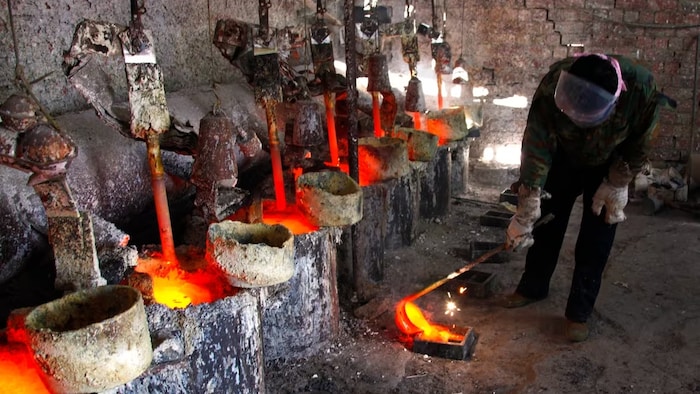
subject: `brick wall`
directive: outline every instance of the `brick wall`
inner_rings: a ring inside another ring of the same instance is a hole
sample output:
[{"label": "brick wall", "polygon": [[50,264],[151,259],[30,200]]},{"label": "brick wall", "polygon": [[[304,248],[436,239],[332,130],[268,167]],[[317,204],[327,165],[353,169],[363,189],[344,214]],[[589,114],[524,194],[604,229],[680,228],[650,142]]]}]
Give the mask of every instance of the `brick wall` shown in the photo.
[{"label": "brick wall", "polygon": [[[534,0],[512,1],[472,1],[446,0],[448,40],[452,42],[453,53],[465,52],[476,83],[489,84],[490,99],[518,94],[530,97],[550,62],[580,50],[579,43],[586,52],[615,53],[633,57],[654,72],[659,90],[678,101],[677,110],[663,110],[660,124],[655,135],[652,160],[674,161],[686,159],[690,150],[691,136],[695,131],[693,151],[700,151],[699,121],[693,113],[697,108],[693,101],[696,82],[696,56],[697,38],[700,33],[700,1],[686,0]],[[472,153],[477,156],[484,145],[505,141],[519,140],[528,110],[504,109],[489,104],[484,111],[486,119],[480,140],[476,142]],[[479,80],[481,70],[489,70],[489,80]],[[430,6],[428,1],[415,1],[417,5]]]}]

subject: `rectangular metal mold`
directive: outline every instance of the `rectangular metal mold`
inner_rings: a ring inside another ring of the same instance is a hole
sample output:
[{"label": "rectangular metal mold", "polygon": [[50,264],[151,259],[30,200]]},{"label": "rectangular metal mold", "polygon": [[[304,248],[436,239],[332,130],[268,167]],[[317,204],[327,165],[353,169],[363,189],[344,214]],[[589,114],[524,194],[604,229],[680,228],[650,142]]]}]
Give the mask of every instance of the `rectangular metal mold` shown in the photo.
[{"label": "rectangular metal mold", "polygon": [[485,226],[489,226],[507,228],[513,215],[512,213],[502,211],[490,210],[480,217],[480,225]]},{"label": "rectangular metal mold", "polygon": [[476,342],[476,338],[474,331],[471,327],[456,327],[450,331],[462,335],[462,340],[459,342],[449,342],[433,341],[424,339],[421,334],[415,335],[412,352],[423,354],[430,356],[456,360],[468,360],[473,352],[473,348]]},{"label": "rectangular metal mold", "polygon": [[493,292],[493,287],[495,274],[481,271],[470,270],[453,279],[450,287],[454,294],[460,294],[460,289],[466,289],[466,295],[470,297],[479,298],[488,298]]},{"label": "rectangular metal mold", "polygon": [[[483,241],[477,241],[471,240],[469,243],[468,259],[473,261],[481,256],[486,253],[498,247],[503,244],[501,242]],[[504,263],[510,260],[510,254],[506,251],[502,251],[492,256],[482,263]]]},{"label": "rectangular metal mold", "polygon": [[511,189],[504,189],[500,194],[499,198],[499,202],[507,202],[513,205],[517,206],[518,200],[518,195],[510,190]]}]

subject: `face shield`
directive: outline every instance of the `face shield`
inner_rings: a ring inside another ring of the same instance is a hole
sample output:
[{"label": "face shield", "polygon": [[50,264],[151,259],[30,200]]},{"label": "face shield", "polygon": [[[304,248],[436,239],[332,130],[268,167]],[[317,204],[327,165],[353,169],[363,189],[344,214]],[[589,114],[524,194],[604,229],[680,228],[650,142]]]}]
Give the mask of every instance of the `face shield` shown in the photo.
[{"label": "face shield", "polygon": [[554,98],[556,106],[577,126],[583,128],[588,128],[597,126],[604,122],[612,112],[615,106],[619,93],[616,95],[611,93],[597,85],[565,71],[561,71],[560,76],[555,91]]}]

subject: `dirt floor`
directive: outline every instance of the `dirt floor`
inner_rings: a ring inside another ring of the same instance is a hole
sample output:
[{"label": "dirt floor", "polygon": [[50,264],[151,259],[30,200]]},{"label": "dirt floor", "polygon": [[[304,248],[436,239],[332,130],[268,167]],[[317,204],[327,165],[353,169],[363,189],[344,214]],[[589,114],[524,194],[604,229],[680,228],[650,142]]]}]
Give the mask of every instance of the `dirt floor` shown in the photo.
[{"label": "dirt floor", "polygon": [[498,191],[479,187],[469,199],[453,199],[449,215],[439,219],[421,223],[415,243],[410,247],[386,252],[384,278],[380,295],[363,305],[342,299],[341,335],[321,353],[303,360],[266,365],[266,385],[269,393],[694,393],[700,392],[700,253],[700,220],[694,214],[665,208],[653,216],[644,215],[640,204],[632,202],[626,210],[628,220],[620,225],[594,313],[590,322],[591,336],[585,343],[571,344],[564,336],[564,312],[573,266],[573,252],[581,209],[580,201],[574,209],[548,299],[519,309],[505,309],[497,305],[498,297],[514,290],[524,265],[524,253],[508,253],[500,263],[490,262],[478,265],[474,270],[493,274],[492,294],[485,298],[460,298],[459,310],[452,317],[444,313],[448,292],[433,292],[429,301],[420,306],[432,321],[472,328],[477,339],[470,359],[456,360],[424,355],[412,351],[394,324],[394,306],[404,297],[420,290],[467,264],[471,258],[466,251],[471,240],[502,242],[505,229],[479,225],[479,217],[498,202]]}]

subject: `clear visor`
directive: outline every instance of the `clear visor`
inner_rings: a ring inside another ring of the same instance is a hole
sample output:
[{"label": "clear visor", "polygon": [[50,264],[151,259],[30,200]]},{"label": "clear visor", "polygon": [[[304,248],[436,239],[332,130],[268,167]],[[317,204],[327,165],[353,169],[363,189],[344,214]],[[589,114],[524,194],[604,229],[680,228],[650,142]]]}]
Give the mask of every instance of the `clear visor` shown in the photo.
[{"label": "clear visor", "polygon": [[580,127],[585,128],[597,126],[605,121],[611,113],[616,101],[616,96],[595,84],[571,74],[565,71],[561,71],[555,91],[554,98],[556,106],[565,114],[570,118],[573,123]]}]

